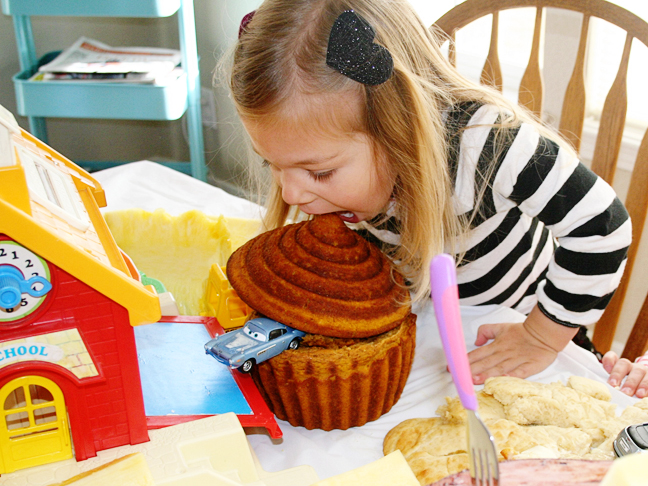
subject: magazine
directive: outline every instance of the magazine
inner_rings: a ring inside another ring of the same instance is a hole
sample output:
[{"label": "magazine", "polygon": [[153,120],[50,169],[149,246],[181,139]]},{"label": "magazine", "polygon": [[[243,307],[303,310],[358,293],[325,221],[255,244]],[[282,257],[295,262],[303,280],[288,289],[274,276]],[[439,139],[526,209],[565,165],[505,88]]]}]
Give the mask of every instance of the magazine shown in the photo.
[{"label": "magazine", "polygon": [[181,61],[181,55],[179,50],[148,47],[123,47],[115,48],[89,38],[81,37],[71,46],[60,53],[55,59],[39,68],[39,72],[33,76],[33,81],[60,80],[103,81],[111,82],[115,81],[128,82],[153,83],[161,77],[176,76],[181,72],[178,68]]}]

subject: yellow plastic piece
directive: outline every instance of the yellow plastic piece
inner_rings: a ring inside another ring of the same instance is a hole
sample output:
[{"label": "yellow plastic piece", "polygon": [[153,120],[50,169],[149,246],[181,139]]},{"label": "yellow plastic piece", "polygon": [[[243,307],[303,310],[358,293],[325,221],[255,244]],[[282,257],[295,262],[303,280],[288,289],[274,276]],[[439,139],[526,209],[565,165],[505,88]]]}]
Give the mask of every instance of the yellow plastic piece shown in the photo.
[{"label": "yellow plastic piece", "polygon": [[327,479],[317,482],[312,486],[353,486],[360,485],[383,486],[419,486],[419,482],[409,466],[400,450],[397,450],[369,464]]},{"label": "yellow plastic piece", "polygon": [[190,211],[176,217],[172,216],[161,209],[151,212],[139,209],[131,209],[106,213],[105,218],[118,245],[133,261],[138,270],[150,277],[160,281],[173,296],[182,315],[199,316],[211,264],[224,264],[231,253],[229,234],[223,218],[211,219],[198,211]]},{"label": "yellow plastic piece", "polygon": [[7,383],[0,391],[0,405],[2,405],[0,420],[0,475],[17,470],[72,458],[72,448],[64,398],[61,389],[53,382],[40,376],[24,376]]},{"label": "yellow plastic piece", "polygon": [[600,484],[600,486],[644,486],[648,484],[647,474],[648,470],[648,454],[644,453],[635,453],[616,459],[613,463]]},{"label": "yellow plastic piece", "polygon": [[152,486],[155,484],[143,454],[139,452],[136,452],[116,459],[108,463],[86,472],[80,474],[62,482],[51,485],[52,486],[134,486]]},{"label": "yellow plastic piece", "polygon": [[259,233],[261,226],[260,220],[256,220],[231,217],[225,217],[226,225],[230,234],[231,246],[232,251],[234,251]]},{"label": "yellow plastic piece", "polygon": [[207,315],[216,317],[222,327],[227,330],[242,327],[247,320],[247,316],[251,313],[252,309],[243,302],[238,296],[236,292],[231,286],[225,274],[225,267],[214,264],[210,270],[205,299],[207,307]]},{"label": "yellow plastic piece", "polygon": [[212,265],[224,266],[233,250],[254,235],[260,225],[259,221],[236,218],[213,217],[196,210],[186,212],[178,216],[172,216],[161,209],[151,212],[139,209],[131,209],[105,213],[105,217],[111,232],[120,248],[132,258],[138,270],[150,277],[159,280],[174,297],[181,315],[217,315],[208,308],[215,305],[207,303],[208,282]]},{"label": "yellow plastic piece", "polygon": [[10,202],[13,206],[31,216],[31,207],[27,185],[22,167],[18,166],[0,167],[0,177],[3,182],[0,186],[0,199]]}]

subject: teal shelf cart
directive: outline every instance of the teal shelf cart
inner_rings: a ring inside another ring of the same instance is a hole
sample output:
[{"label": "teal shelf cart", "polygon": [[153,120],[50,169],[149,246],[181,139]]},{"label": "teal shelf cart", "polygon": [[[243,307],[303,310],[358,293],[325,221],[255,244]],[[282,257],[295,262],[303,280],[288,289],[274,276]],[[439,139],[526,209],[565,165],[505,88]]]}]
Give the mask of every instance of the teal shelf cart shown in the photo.
[{"label": "teal shelf cart", "polygon": [[[203,181],[207,178],[201,120],[200,103],[200,83],[193,4],[192,0],[1,0],[3,13],[12,16],[14,25],[21,71],[13,76],[18,114],[28,117],[31,134],[47,143],[47,133],[45,121],[46,117],[150,120],[176,120],[186,113],[190,155],[190,162],[166,162],[165,164]],[[38,61],[33,38],[30,16],[132,17],[166,17],[177,14],[183,74],[173,81],[164,85],[155,85],[120,83],[82,83],[71,81],[29,81],[30,77],[37,71]],[[115,162],[83,162],[84,168],[97,169],[119,164]]]}]

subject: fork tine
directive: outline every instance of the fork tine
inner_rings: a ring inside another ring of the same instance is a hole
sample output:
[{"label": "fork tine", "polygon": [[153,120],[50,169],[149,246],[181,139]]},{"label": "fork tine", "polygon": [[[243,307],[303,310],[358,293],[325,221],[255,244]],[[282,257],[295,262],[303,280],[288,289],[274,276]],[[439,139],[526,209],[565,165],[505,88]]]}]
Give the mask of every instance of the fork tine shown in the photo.
[{"label": "fork tine", "polygon": [[486,478],[488,482],[488,486],[493,486],[492,466],[489,461],[487,457],[485,460],[486,464]]},{"label": "fork tine", "polygon": [[499,483],[498,477],[497,464],[494,464],[491,459],[492,459],[486,451],[487,459],[486,457],[487,463],[487,470],[488,486],[497,486]]},{"label": "fork tine", "polygon": [[496,448],[492,436],[483,422],[480,418],[477,412],[469,411],[468,416],[467,432],[468,436],[468,449],[471,467],[471,475],[479,486],[494,486],[498,485],[499,473]]},{"label": "fork tine", "polygon": [[488,450],[484,450],[480,450],[481,460],[485,470],[485,474],[483,474],[484,485],[488,484],[488,486],[497,486],[498,484],[497,474],[495,470],[496,465],[490,460],[491,458]]},{"label": "fork tine", "polygon": [[473,447],[470,447],[470,457],[472,469],[471,471],[471,475],[474,480],[475,486],[488,486],[483,482],[484,478],[484,459],[481,450]]},{"label": "fork tine", "polygon": [[478,452],[480,467],[480,485],[487,486],[486,480],[487,480],[488,469],[488,465],[483,453],[483,450],[479,449],[478,448]]},{"label": "fork tine", "polygon": [[474,452],[478,460],[479,467],[477,473],[478,482],[478,486],[487,486],[483,484],[484,471],[484,467],[483,458],[480,450],[478,449]]},{"label": "fork tine", "polygon": [[479,481],[481,476],[480,471],[478,467],[479,457],[474,448],[470,448],[469,451],[470,469],[471,477],[475,480],[476,486],[480,486]]},{"label": "fork tine", "polygon": [[476,486],[494,486],[496,485],[493,472],[493,467],[488,458],[488,451],[486,450],[473,448],[471,451],[473,460],[474,477]]}]

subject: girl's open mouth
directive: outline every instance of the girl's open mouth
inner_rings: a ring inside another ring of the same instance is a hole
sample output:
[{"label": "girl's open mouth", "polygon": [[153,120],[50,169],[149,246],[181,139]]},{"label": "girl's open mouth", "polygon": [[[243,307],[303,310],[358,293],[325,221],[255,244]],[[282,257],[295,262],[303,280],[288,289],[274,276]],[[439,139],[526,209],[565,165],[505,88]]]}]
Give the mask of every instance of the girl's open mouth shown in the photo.
[{"label": "girl's open mouth", "polygon": [[336,213],[343,221],[351,223],[357,223],[361,220],[352,212],[347,212],[349,211],[345,212],[338,212]]}]

